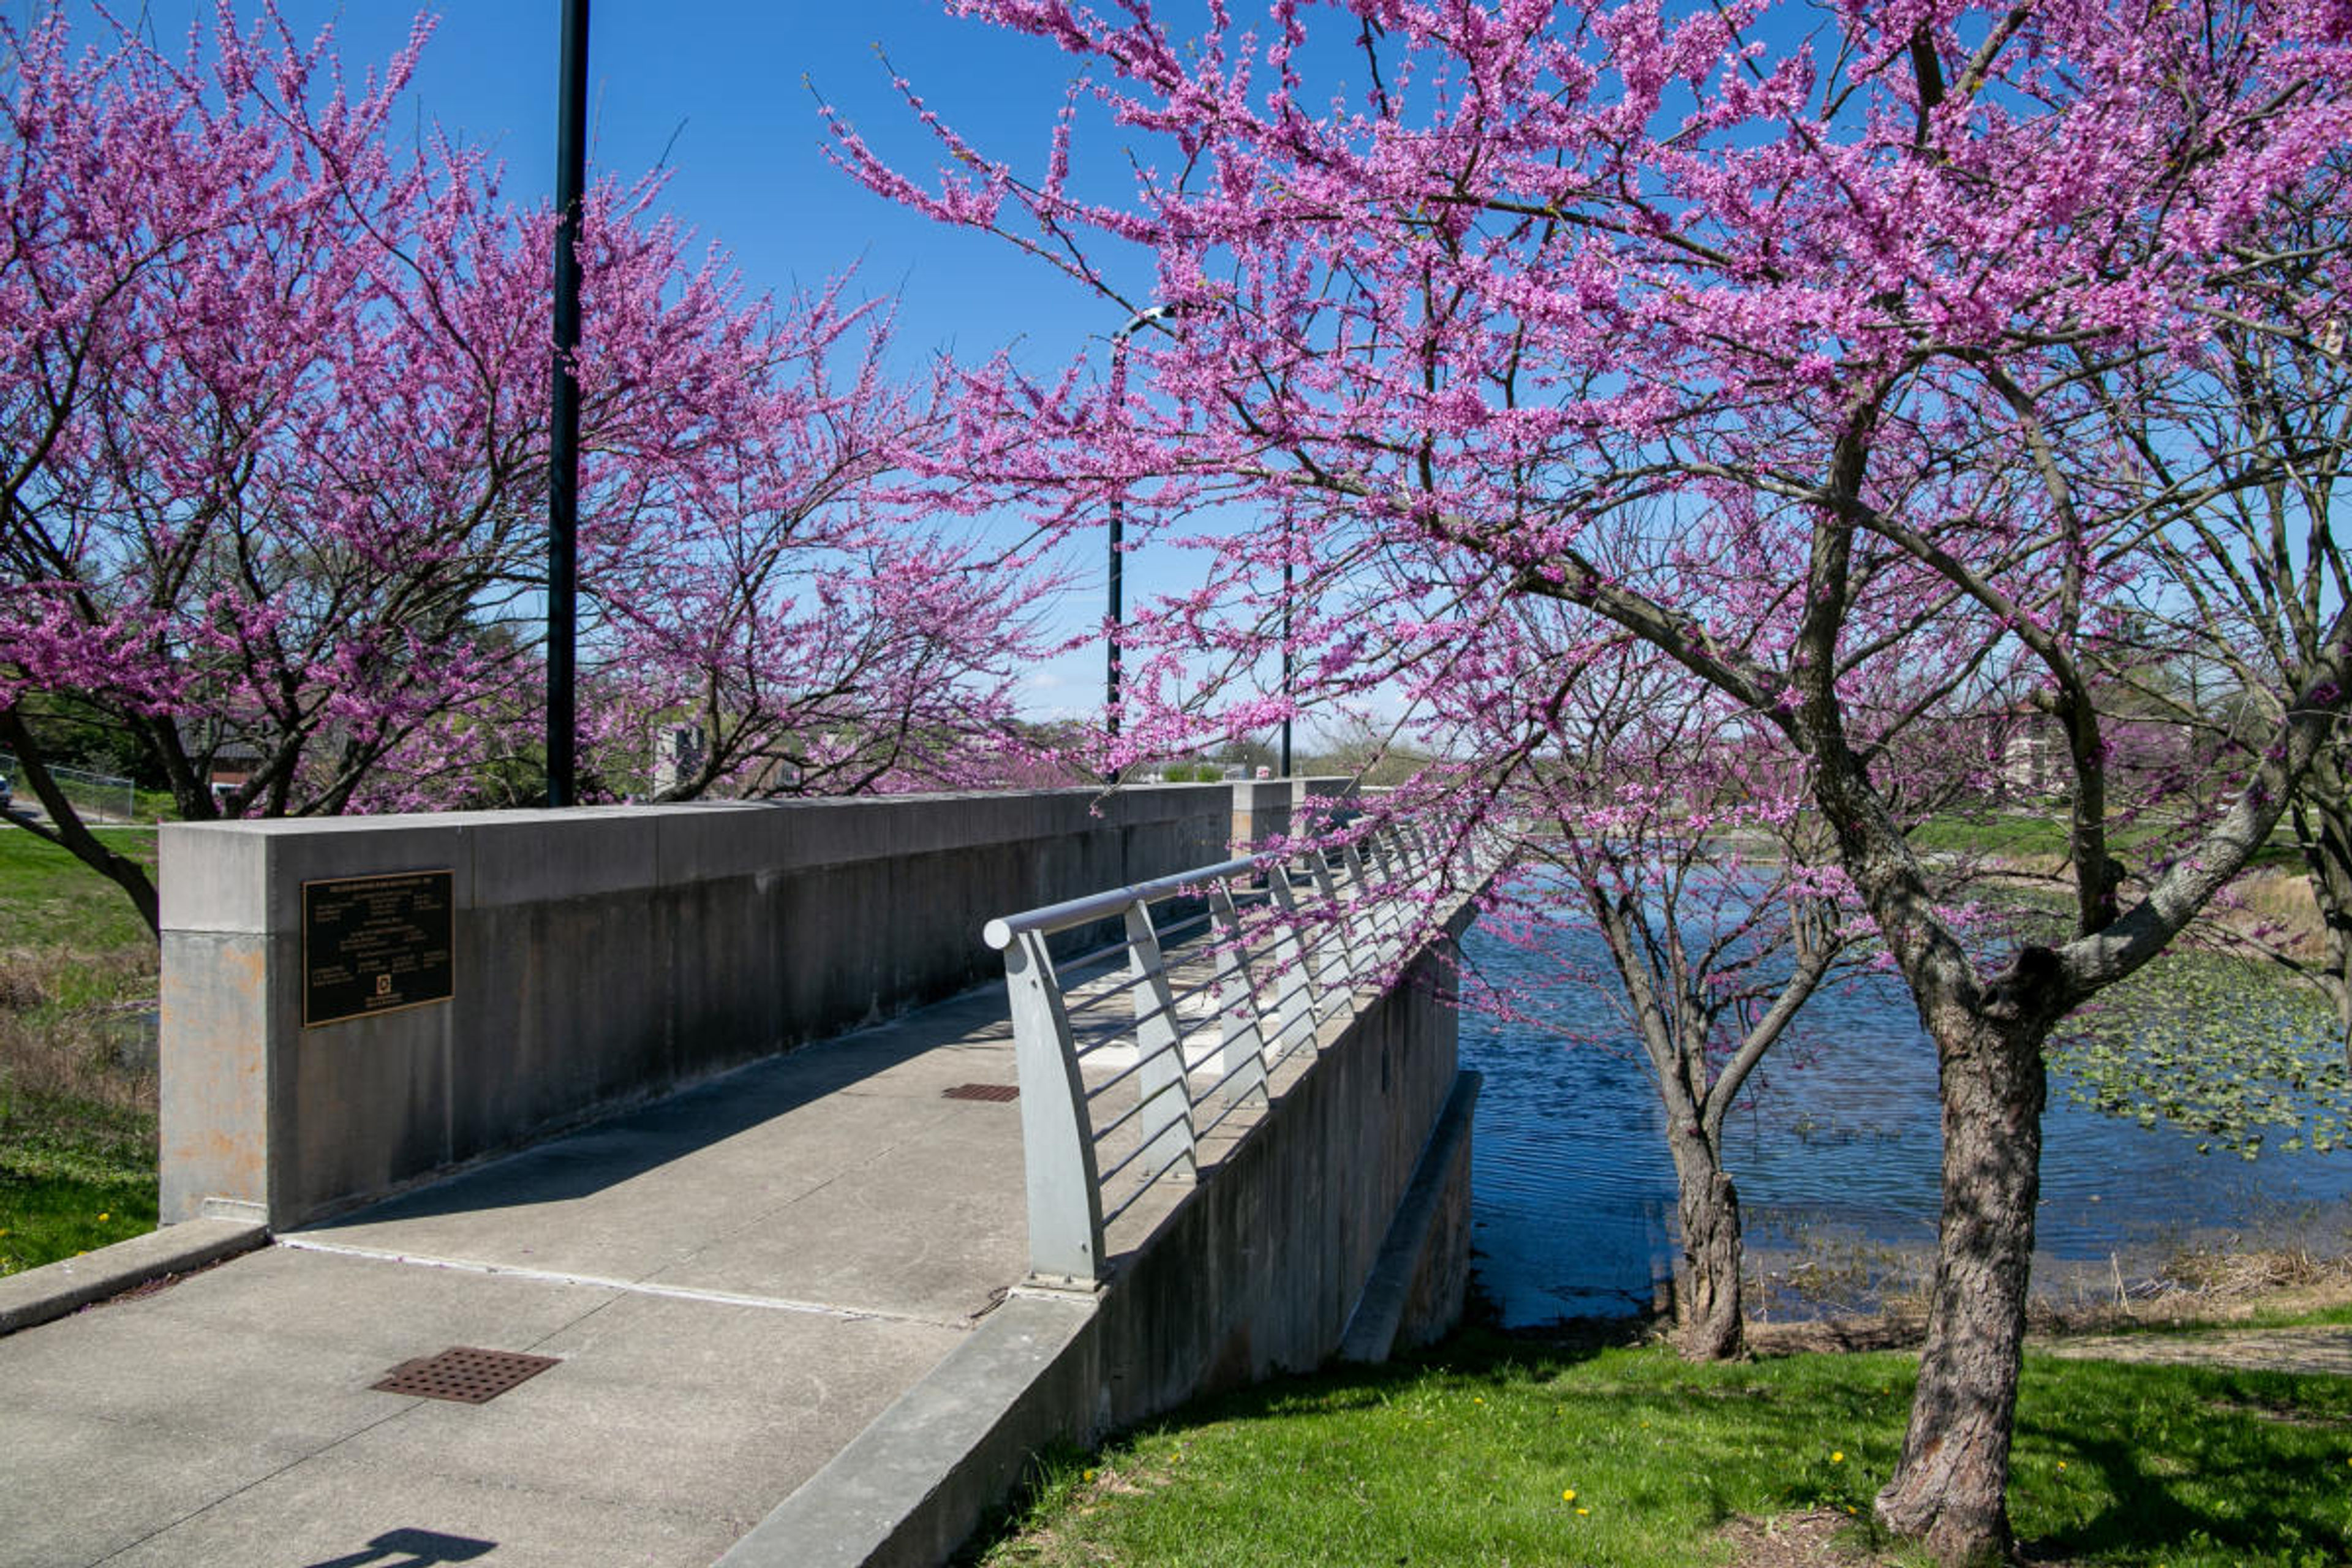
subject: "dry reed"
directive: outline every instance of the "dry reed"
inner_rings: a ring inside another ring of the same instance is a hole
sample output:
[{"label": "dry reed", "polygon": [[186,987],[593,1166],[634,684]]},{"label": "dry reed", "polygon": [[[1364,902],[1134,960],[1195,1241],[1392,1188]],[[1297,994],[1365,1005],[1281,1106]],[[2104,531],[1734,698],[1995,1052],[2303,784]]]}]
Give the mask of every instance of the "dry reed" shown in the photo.
[{"label": "dry reed", "polygon": [[94,954],[19,949],[0,952],[0,1082],[8,1089],[14,1115],[37,1114],[43,1106],[78,1104],[137,1115],[152,1115],[156,1109],[157,1076],[146,1024],[154,981],[154,954],[144,947]]}]

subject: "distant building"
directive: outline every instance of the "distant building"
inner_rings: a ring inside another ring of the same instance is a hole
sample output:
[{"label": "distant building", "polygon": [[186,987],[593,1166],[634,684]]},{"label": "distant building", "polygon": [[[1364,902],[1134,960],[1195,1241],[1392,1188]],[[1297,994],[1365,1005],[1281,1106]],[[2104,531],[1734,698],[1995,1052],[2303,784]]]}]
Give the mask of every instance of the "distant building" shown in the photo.
[{"label": "distant building", "polygon": [[700,773],[709,752],[707,733],[701,725],[688,725],[664,729],[657,735],[652,774],[652,790],[657,797]]},{"label": "distant building", "polygon": [[207,785],[215,803],[219,804],[249,783],[263,759],[260,749],[247,742],[228,740],[215,745],[210,753],[206,775]]},{"label": "distant building", "polygon": [[1999,749],[2000,773],[2004,794],[2039,799],[2064,792],[2071,783],[2071,765],[2062,732],[2053,720],[2030,709],[2003,716],[2009,721]]},{"label": "distant building", "polygon": [[[2021,705],[1998,716],[1994,753],[2003,795],[2042,800],[2070,794],[2074,782],[2073,763],[2064,731],[2054,716]],[[2101,727],[2111,778],[2135,781],[2159,791],[2178,785],[2194,767],[2193,733],[2187,725],[2162,718],[2105,715]]]}]

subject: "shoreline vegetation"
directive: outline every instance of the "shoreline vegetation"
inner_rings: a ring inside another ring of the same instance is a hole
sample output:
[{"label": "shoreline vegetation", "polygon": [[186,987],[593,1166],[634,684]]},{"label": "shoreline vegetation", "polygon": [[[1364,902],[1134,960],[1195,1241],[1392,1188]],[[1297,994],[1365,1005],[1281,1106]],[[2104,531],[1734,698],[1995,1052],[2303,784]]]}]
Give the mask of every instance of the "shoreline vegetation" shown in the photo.
[{"label": "shoreline vegetation", "polygon": [[[2352,1253],[2334,1254],[2298,1248],[2235,1249],[2199,1248],[2179,1252],[2152,1275],[2118,1289],[2111,1300],[2062,1300],[2038,1294],[2029,1305],[2029,1343],[2097,1335],[2182,1333],[2229,1328],[2255,1328],[2318,1320],[2352,1321]],[[1891,1299],[1877,1311],[1777,1321],[1750,1320],[1748,1340],[1759,1355],[1915,1348],[1925,1328],[1925,1288]]]}]

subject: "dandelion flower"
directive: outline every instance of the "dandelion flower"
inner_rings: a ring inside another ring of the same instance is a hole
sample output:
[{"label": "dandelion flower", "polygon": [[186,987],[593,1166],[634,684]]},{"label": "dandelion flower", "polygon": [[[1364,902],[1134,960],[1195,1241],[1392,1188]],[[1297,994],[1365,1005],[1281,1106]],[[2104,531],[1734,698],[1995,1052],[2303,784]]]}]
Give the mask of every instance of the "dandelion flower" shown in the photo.
[{"label": "dandelion flower", "polygon": [[1097,1471],[1093,1468],[1086,1468],[1082,1474],[1082,1481],[1091,1484],[1097,1478]]},{"label": "dandelion flower", "polygon": [[1575,1511],[1580,1516],[1589,1516],[1590,1511],[1589,1508],[1583,1507],[1579,1507]]},{"label": "dandelion flower", "polygon": [[1563,1489],[1562,1496],[1563,1501],[1573,1502],[1577,1495],[1576,1491],[1572,1489]]},{"label": "dandelion flower", "polygon": [[102,1223],[108,1222],[110,1218],[110,1212],[102,1212],[97,1215],[98,1222]]},{"label": "dandelion flower", "polygon": [[1831,1462],[1834,1464],[1843,1462],[1845,1457],[1842,1451],[1833,1451],[1830,1457]]}]

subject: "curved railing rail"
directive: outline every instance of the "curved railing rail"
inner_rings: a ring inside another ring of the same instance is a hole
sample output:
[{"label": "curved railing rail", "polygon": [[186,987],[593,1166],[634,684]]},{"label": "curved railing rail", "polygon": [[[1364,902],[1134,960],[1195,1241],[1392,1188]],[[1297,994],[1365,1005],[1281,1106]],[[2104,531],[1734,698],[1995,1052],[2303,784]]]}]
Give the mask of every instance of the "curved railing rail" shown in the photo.
[{"label": "curved railing rail", "polygon": [[[983,939],[1003,953],[1020,1085],[1034,1279],[1090,1285],[1105,1276],[1105,1229],[1160,1183],[1197,1177],[1201,1139],[1247,1107],[1268,1105],[1276,1071],[1295,1054],[1315,1052],[1320,1026],[1350,1011],[1357,988],[1389,973],[1421,925],[1409,892],[1436,872],[1436,849],[1412,829],[1387,825],[1339,849],[1293,857],[1273,853],[1238,858],[988,921]],[[1117,921],[1118,936],[1081,952],[1055,958],[1056,935]]]}]

